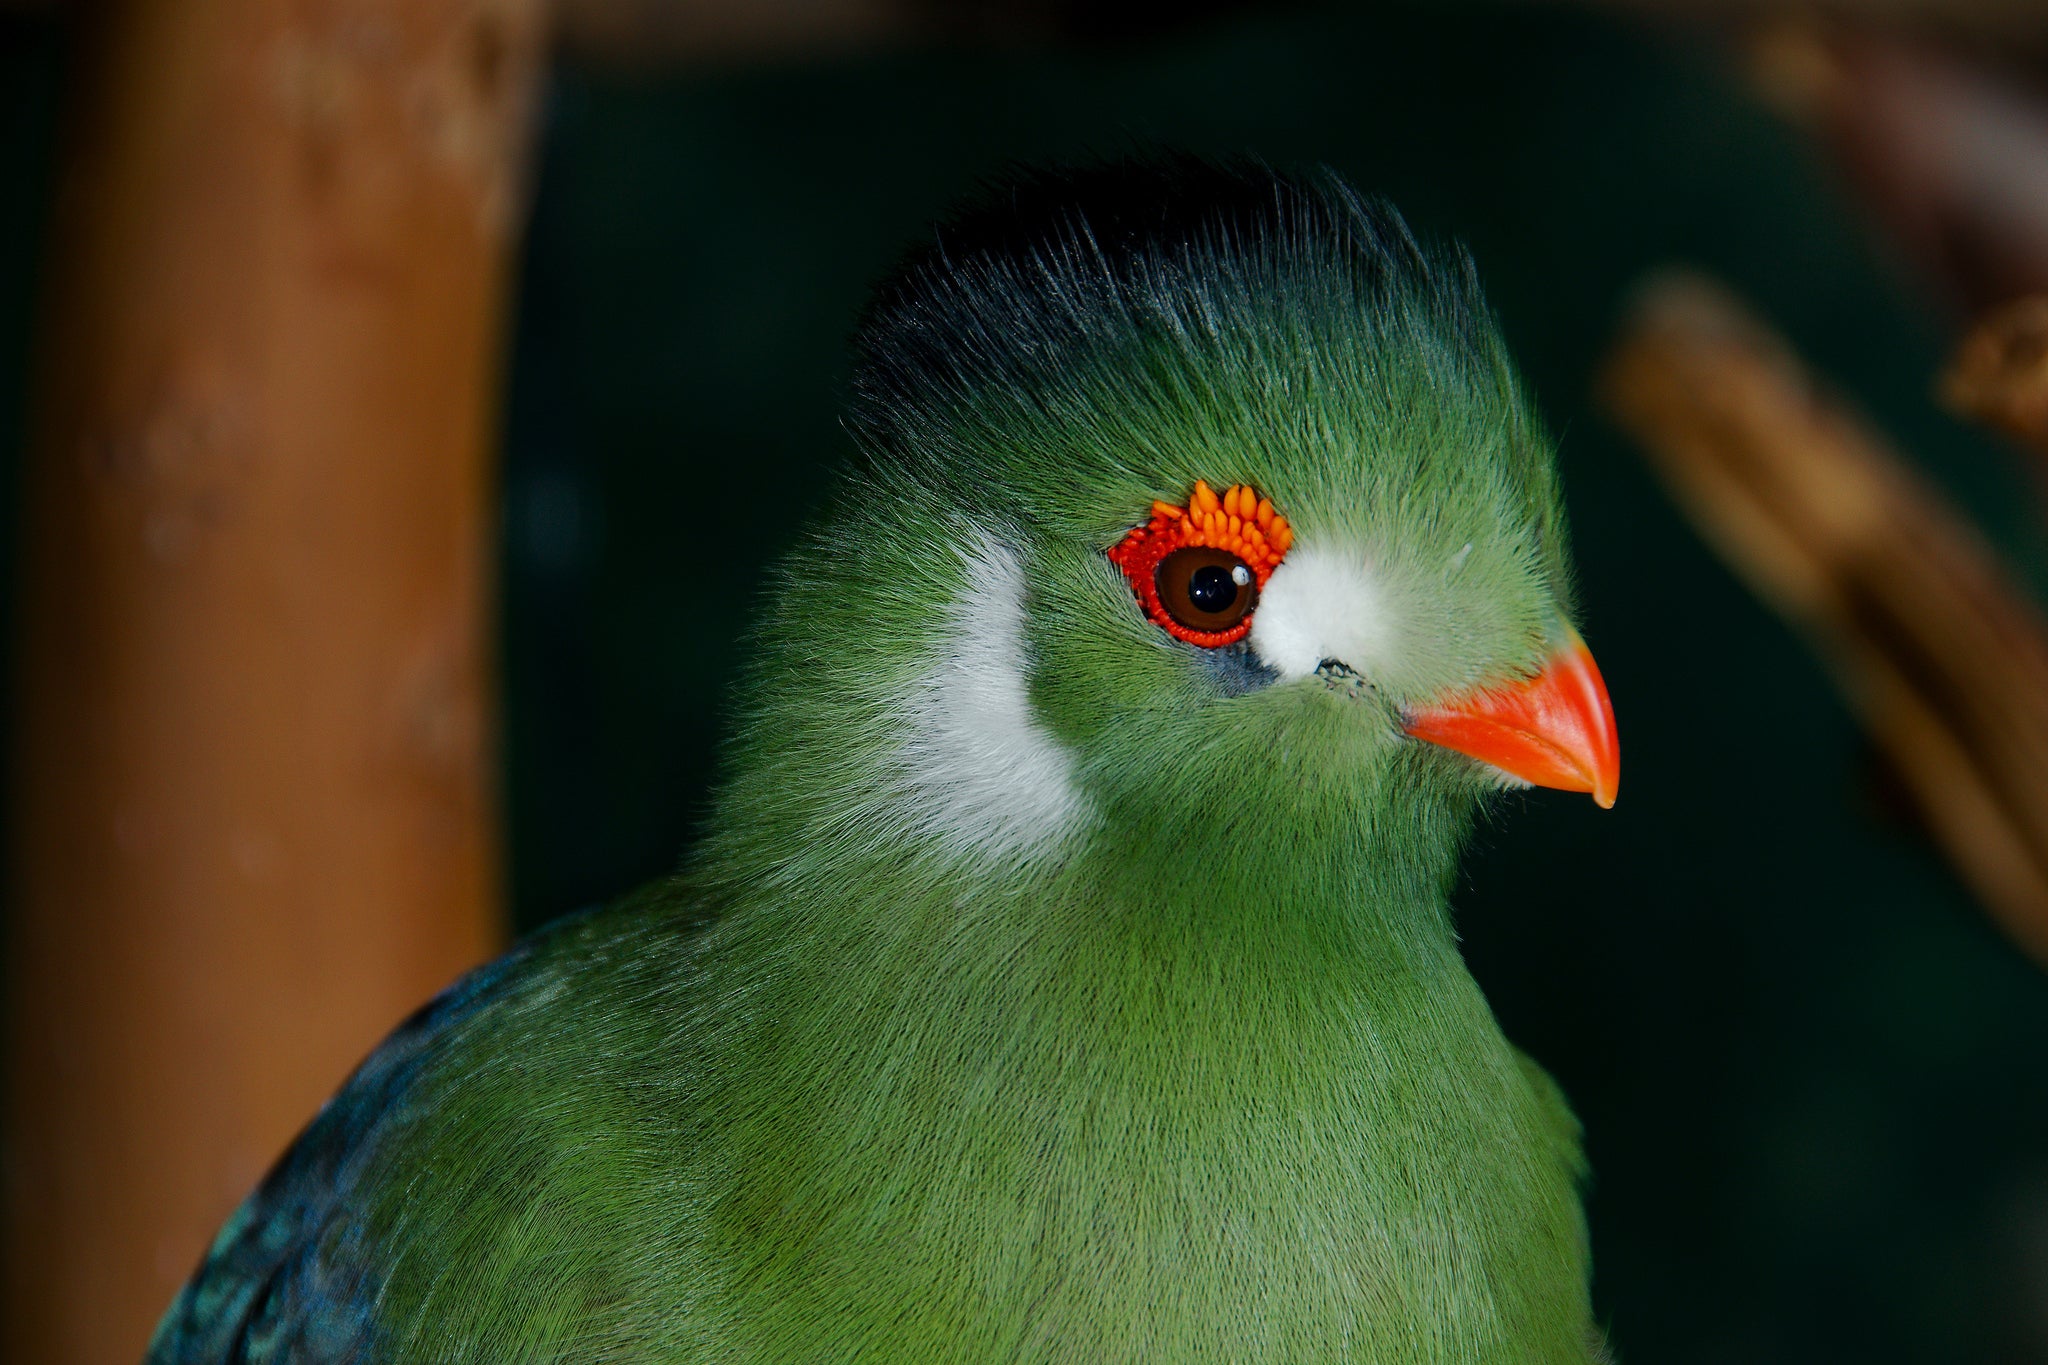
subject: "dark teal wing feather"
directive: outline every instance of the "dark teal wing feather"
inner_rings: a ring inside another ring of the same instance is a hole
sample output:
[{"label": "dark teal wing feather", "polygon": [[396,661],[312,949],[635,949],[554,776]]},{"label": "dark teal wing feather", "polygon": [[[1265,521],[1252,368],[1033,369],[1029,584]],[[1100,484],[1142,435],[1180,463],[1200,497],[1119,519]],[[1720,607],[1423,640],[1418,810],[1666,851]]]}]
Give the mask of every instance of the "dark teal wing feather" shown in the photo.
[{"label": "dark teal wing feather", "polygon": [[532,941],[458,981],[399,1026],[330,1100],[218,1234],[199,1268],[161,1319],[145,1365],[315,1365],[364,1359],[374,1354],[372,1313],[387,1265],[386,1249],[368,1244],[354,1194],[376,1162],[381,1138],[404,1113],[415,1084],[445,1034],[490,1004],[532,954]]}]

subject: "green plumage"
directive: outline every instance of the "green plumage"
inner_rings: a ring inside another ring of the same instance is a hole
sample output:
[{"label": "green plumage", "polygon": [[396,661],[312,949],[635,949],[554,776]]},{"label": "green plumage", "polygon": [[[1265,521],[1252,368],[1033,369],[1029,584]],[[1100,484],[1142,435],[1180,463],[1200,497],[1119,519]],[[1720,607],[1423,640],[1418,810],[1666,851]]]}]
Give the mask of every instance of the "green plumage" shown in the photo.
[{"label": "green plumage", "polygon": [[[1404,703],[1537,669],[1569,619],[1565,539],[1549,444],[1525,405],[1464,257],[1419,250],[1395,216],[1336,185],[1245,170],[1120,165],[1023,183],[951,228],[887,287],[863,328],[851,427],[863,453],[824,525],[785,564],[765,616],[709,836],[675,878],[549,931],[451,991],[370,1060],[230,1225],[158,1334],[153,1362],[272,1361],[1547,1361],[1594,1360],[1574,1121],[1553,1084],[1505,1041],[1458,954],[1447,897],[1462,841],[1497,778],[1466,758],[1401,736]],[[1378,650],[1349,676],[1282,677],[1252,648],[1202,652],[1148,623],[1104,550],[1197,480],[1257,487],[1295,524],[1298,556],[1336,545],[1370,569]]]}]

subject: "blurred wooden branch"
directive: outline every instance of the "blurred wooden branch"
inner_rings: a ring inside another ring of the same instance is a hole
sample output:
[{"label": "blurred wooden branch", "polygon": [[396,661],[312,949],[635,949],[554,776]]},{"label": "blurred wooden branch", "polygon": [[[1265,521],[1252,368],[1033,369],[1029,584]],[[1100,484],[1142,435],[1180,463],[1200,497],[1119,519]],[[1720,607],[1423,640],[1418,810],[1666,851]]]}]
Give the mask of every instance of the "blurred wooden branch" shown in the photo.
[{"label": "blurred wooden branch", "polygon": [[2033,295],[1995,310],[1968,333],[1940,381],[1940,395],[1952,411],[2002,431],[2048,460],[2048,295]]},{"label": "blurred wooden branch", "polygon": [[2048,626],[1967,523],[1842,403],[1821,392],[1795,355],[1732,297],[1699,278],[1673,275],[1647,286],[1602,374],[1601,393],[1608,411],[1640,442],[1684,510],[1739,574],[1813,639],[1868,728],[1906,783],[1934,836],[2007,933],[2038,960],[2048,965]]},{"label": "blurred wooden branch", "polygon": [[36,424],[26,477],[11,815],[4,1305],[0,1357],[40,1365],[130,1365],[215,1226],[378,1036],[500,940],[490,735],[491,458],[498,350],[544,26],[539,0],[109,0],[80,25],[69,147],[49,233]]},{"label": "blurred wooden branch", "polygon": [[[1819,137],[1834,154],[1870,211],[1950,305],[1969,317],[2023,295],[2048,291],[2048,102],[2014,71],[1935,45],[1869,29],[1782,20],[1760,27],[1750,45],[1750,70],[1760,92],[1778,109]],[[2048,11],[2036,6],[2030,21],[2036,49],[2048,36]]]}]

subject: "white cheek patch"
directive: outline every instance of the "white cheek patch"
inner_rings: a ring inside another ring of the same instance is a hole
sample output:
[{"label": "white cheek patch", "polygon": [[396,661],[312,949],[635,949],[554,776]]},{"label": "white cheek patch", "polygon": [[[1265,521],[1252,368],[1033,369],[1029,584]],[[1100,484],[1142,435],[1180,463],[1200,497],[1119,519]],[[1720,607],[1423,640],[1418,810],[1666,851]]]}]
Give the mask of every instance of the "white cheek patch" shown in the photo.
[{"label": "white cheek patch", "polygon": [[1258,601],[1248,641],[1263,662],[1289,680],[1310,676],[1324,659],[1337,659],[1370,678],[1378,671],[1375,665],[1392,656],[1395,629],[1387,593],[1362,552],[1352,549],[1297,545],[1274,571]]},{"label": "white cheek patch", "polygon": [[949,606],[928,667],[902,702],[904,802],[910,822],[961,852],[1022,860],[1050,850],[1085,818],[1086,802],[1074,781],[1072,756],[1032,713],[1028,687],[1024,628],[1025,574],[1015,552],[990,535],[962,549],[965,584]]}]

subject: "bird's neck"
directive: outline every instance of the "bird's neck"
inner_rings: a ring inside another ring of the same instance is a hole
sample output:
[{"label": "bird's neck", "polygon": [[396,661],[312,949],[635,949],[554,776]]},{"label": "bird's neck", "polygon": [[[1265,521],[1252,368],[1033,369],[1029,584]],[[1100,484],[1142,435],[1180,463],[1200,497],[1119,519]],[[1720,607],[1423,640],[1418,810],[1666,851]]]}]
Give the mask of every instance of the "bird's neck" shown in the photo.
[{"label": "bird's neck", "polygon": [[1092,838],[1052,866],[928,866],[876,854],[817,857],[795,883],[760,877],[751,889],[726,883],[738,900],[708,941],[724,979],[736,983],[728,1065],[756,1078],[765,1098],[830,1092],[947,1126],[966,1104],[1066,1105],[1104,1085],[1150,1085],[1147,1068],[1183,1071],[1190,1114],[1220,1096],[1283,1081],[1271,1061],[1287,1055],[1293,1069],[1353,1066],[1364,1029],[1452,1057],[1458,1035],[1496,1029],[1460,958],[1444,896],[1457,839],[1385,849],[1197,860],[1189,849]]},{"label": "bird's neck", "polygon": [[[709,942],[721,986],[714,1072],[726,1088],[704,1106],[719,1114],[715,1237],[792,1248],[878,1288],[887,1302],[948,1300],[966,1323],[989,1324],[987,1301],[1043,1304],[1048,1318],[1152,1341],[1163,1358],[1264,1319],[1237,1304],[1245,1286],[1285,1287],[1286,1312],[1331,1339],[1388,1332],[1388,1303],[1455,1336],[1498,1344],[1523,1332],[1523,1306],[1490,1297],[1510,1262],[1570,1244],[1573,1216],[1565,1170],[1544,1145],[1525,1074],[1459,959],[1434,867],[1365,858],[1300,859],[1294,875],[1145,863],[1104,847],[1001,880],[857,861],[807,887],[738,905]],[[742,1310],[770,1324],[830,1311],[796,1275]],[[977,1339],[920,1343],[919,1359],[967,1359],[1000,1352]],[[1226,1358],[1271,1358],[1247,1340]],[[1535,1287],[1558,1299],[1570,1275]]]},{"label": "bird's neck", "polygon": [[1276,855],[1197,858],[1183,845],[1094,835],[1057,860],[996,869],[905,858],[845,841],[823,854],[815,842],[778,867],[740,844],[729,877],[707,868],[731,908],[708,945],[748,987],[743,1010],[766,1031],[728,1035],[744,1053],[829,1061],[843,1094],[848,1073],[875,1078],[915,1070],[935,1101],[949,1084],[957,1097],[989,1086],[1054,1099],[1065,1089],[1040,1069],[1082,1058],[1116,1070],[1140,1052],[1205,1068],[1217,1082],[1238,1061],[1252,1068],[1229,1085],[1256,1078],[1258,1064],[1242,1045],[1309,1053],[1355,1046],[1354,1031],[1370,1017],[1377,1027],[1493,1027],[1458,953],[1445,894],[1462,832],[1447,824],[1438,829],[1377,830],[1385,846],[1294,847]]}]

